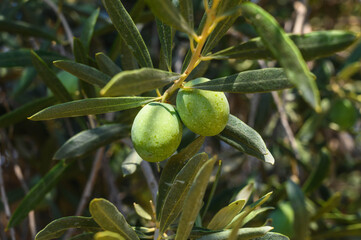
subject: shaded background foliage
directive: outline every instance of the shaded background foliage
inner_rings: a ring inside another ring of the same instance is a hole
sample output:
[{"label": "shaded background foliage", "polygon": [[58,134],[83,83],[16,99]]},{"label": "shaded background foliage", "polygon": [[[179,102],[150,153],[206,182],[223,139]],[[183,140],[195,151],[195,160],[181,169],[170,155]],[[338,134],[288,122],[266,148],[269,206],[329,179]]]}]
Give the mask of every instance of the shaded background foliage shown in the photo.
[{"label": "shaded background foliage", "polygon": [[[276,161],[273,167],[236,151],[215,138],[207,138],[203,150],[211,154],[218,154],[223,161],[222,173],[213,199],[209,208],[209,218],[222,207],[228,204],[247,183],[254,182],[256,190],[252,199],[257,199],[269,190],[275,192],[266,204],[276,208],[256,220],[258,224],[271,217],[276,231],[297,239],[299,216],[294,204],[296,202],[289,179],[299,183],[306,196],[306,205],[313,218],[309,226],[313,239],[325,239],[329,237],[353,235],[356,240],[361,234],[361,227],[355,224],[360,223],[361,189],[361,122],[360,118],[361,98],[361,76],[360,72],[361,44],[360,40],[351,47],[332,56],[308,62],[309,67],[316,76],[325,113],[318,115],[308,106],[294,89],[284,91],[279,95],[295,139],[289,138],[280,119],[280,115],[271,93],[242,95],[228,94],[232,113],[256,129],[265,140]],[[49,92],[31,65],[30,54],[14,60],[4,53],[20,49],[35,49],[48,61],[73,58],[71,46],[72,42],[57,15],[46,1],[11,1],[3,0],[0,4],[0,113],[3,115],[36,99],[47,96]],[[41,122],[23,120],[1,130],[1,163],[4,184],[12,213],[24,196],[26,191],[44,176],[54,164],[53,155],[66,140],[82,129],[75,119],[61,119]],[[125,169],[127,158],[131,152],[130,140],[124,139],[115,142],[105,149],[106,155],[91,197],[104,197],[116,204],[127,217],[129,223],[136,225],[143,221],[135,213],[132,206],[135,201],[146,209],[151,196],[142,172],[133,168]],[[66,18],[75,37],[82,37],[85,20],[99,7],[100,13],[89,48],[89,57],[102,50],[125,70],[135,68],[136,64],[124,44],[119,39],[100,1],[59,1],[58,6]],[[75,162],[35,210],[36,230],[41,229],[53,219],[74,214],[81,199],[81,195],[88,179],[94,154],[89,154],[81,161]],[[306,22],[302,31],[333,29],[351,30],[360,33],[361,7],[359,1],[311,1],[307,2]],[[122,1],[131,14],[141,33],[150,52],[154,66],[160,66],[160,45],[153,16],[148,8],[137,9],[136,1]],[[260,5],[274,16],[287,32],[293,32],[301,10],[295,2],[286,0],[272,1],[259,1]],[[204,73],[201,64],[196,73],[212,79],[244,71],[259,68],[259,62],[251,60],[213,60]],[[213,51],[221,50],[257,35],[255,30],[240,17]],[[180,72],[182,62],[188,47],[187,36],[178,32],[175,37],[173,66],[176,72]],[[74,77],[64,71],[59,71],[59,76],[68,89],[77,92],[78,87]],[[15,228],[18,239],[31,239],[27,219]],[[117,122],[130,123],[137,113],[138,109],[114,114]],[[200,22],[203,12],[202,1],[194,1],[196,23]],[[0,221],[0,236],[5,236],[4,228],[7,224],[6,214],[1,204]],[[187,131],[180,148],[186,145],[195,137]],[[107,116],[96,118],[101,123],[107,122]],[[324,205],[329,199],[333,200],[328,208]],[[347,226],[356,226],[355,230],[347,230]],[[270,60],[269,66],[276,65]]]}]

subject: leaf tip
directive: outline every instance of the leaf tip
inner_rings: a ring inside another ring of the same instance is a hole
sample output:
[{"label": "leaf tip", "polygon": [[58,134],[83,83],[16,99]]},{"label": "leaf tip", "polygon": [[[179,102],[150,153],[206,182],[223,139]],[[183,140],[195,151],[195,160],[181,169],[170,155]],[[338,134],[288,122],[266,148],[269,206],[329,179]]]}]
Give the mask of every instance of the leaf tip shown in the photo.
[{"label": "leaf tip", "polygon": [[265,162],[270,164],[273,165],[274,165],[275,161],[275,160],[273,156],[269,151],[266,155],[264,155]]}]

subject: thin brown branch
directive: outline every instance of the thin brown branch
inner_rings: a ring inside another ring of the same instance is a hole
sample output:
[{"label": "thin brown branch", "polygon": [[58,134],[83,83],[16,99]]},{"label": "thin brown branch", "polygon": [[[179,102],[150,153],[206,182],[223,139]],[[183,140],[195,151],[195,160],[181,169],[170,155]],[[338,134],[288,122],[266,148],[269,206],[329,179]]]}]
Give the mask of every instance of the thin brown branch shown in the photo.
[{"label": "thin brown branch", "polygon": [[[8,221],[11,217],[11,213],[9,205],[8,200],[6,193],[4,184],[2,168],[1,164],[1,160],[3,156],[1,154],[0,157],[0,189],[2,202],[4,207],[4,211]],[[10,228],[9,231],[10,231],[10,235],[12,240],[16,240],[14,228]]]},{"label": "thin brown branch", "polygon": [[158,184],[155,177],[152,169],[149,163],[148,162],[143,160],[140,165],[143,173],[145,177],[149,188],[151,192],[153,203],[156,204],[156,201],[158,189]]}]

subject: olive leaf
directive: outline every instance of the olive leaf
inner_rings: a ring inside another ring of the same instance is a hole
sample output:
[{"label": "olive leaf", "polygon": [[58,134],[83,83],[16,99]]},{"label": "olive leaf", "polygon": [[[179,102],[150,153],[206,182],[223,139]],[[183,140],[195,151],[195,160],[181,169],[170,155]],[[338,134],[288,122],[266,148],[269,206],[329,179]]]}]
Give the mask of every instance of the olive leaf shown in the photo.
[{"label": "olive leaf", "polygon": [[142,105],[146,104],[155,100],[155,98],[151,97],[122,97],[108,98],[102,97],[104,98],[94,98],[84,99],[68,102],[63,104],[59,104],[46,108],[31,116],[29,119],[35,121],[47,120],[59,118],[82,116],[94,114],[99,114],[124,110],[138,107]]},{"label": "olive leaf", "polygon": [[72,74],[82,80],[86,82],[96,86],[103,87],[110,81],[111,77],[101,72],[95,68],[89,66],[84,64],[70,61],[66,60],[61,60],[57,61],[54,61],[54,65],[59,68],[64,70]]},{"label": "olive leaf", "polygon": [[75,135],[66,141],[58,150],[52,158],[56,160],[78,158],[82,157],[88,153],[93,151],[100,147],[105,145],[117,139],[125,137],[129,135],[129,127],[121,124],[107,124],[99,127],[88,130],[85,130]]},{"label": "olive leaf", "polygon": [[152,68],[153,66],[148,49],[136,26],[129,14],[124,7],[120,0],[103,0],[103,4],[109,15],[115,27],[119,33],[124,42],[127,44],[129,49],[137,60],[140,66]]},{"label": "olive leaf", "polygon": [[[337,52],[345,49],[351,45],[357,40],[357,36],[354,32],[341,30],[330,30],[326,31],[316,31],[304,34],[286,34],[295,44],[300,51],[305,60],[311,60],[331,55]],[[244,60],[251,59],[275,59],[275,57],[263,42],[261,38],[257,37],[248,41],[208,55],[210,57],[214,59],[225,59],[232,58]]]},{"label": "olive leaf", "polygon": [[94,220],[105,230],[111,231],[119,234],[127,240],[134,240],[139,239],[136,233],[126,221],[124,217],[113,204],[106,200],[99,198],[95,198],[90,203],[89,210]]},{"label": "olive leaf", "polygon": [[78,228],[76,229],[81,229],[85,231],[97,231],[101,230],[101,228],[91,217],[73,216],[68,216],[70,217],[65,217],[57,219],[48,224],[47,226],[40,231],[39,231],[35,237],[35,240],[46,240],[50,239],[59,238],[68,230]]},{"label": "olive leaf", "polygon": [[187,161],[196,154],[204,143],[205,137],[199,136],[191,143],[186,147],[176,154],[170,157],[167,162],[163,169],[162,173],[160,177],[157,197],[156,212],[157,218],[159,221],[160,216],[164,203],[166,197],[171,187],[175,177],[184,166]]},{"label": "olive leaf", "polygon": [[178,79],[180,76],[179,74],[161,70],[157,69],[147,68],[143,68],[141,69],[125,71],[119,73],[112,78],[109,83],[105,85],[101,91],[101,94],[105,96],[135,95],[152,90],[158,88],[162,87]]},{"label": "olive leaf", "polygon": [[214,91],[224,92],[239,93],[247,93],[264,92],[275,91],[284,89],[294,87],[293,83],[289,80],[282,68],[265,68],[267,69],[252,70],[243,72],[225,77],[218,78],[207,82],[197,84],[190,87],[193,88]]},{"label": "olive leaf", "polygon": [[188,193],[192,183],[198,172],[201,167],[207,162],[208,158],[207,153],[200,153],[191,158],[176,176],[172,184],[164,201],[162,210],[160,216],[160,233],[163,233],[167,228],[179,215],[182,209],[183,202]]},{"label": "olive leaf", "polygon": [[230,114],[228,122],[225,128],[217,137],[218,138],[234,147],[240,151],[256,157],[270,164],[274,164],[274,159],[272,155],[267,148],[261,136],[253,129],[247,125],[242,121],[236,117]]},{"label": "olive leaf", "polygon": [[261,38],[265,46],[269,49],[280,64],[284,68],[289,80],[297,87],[305,101],[311,105],[316,111],[320,111],[320,98],[318,89],[316,83],[310,74],[310,72],[299,50],[289,37],[284,32],[275,19],[268,13],[260,7],[251,2],[246,2],[241,4],[242,15],[253,25]]}]

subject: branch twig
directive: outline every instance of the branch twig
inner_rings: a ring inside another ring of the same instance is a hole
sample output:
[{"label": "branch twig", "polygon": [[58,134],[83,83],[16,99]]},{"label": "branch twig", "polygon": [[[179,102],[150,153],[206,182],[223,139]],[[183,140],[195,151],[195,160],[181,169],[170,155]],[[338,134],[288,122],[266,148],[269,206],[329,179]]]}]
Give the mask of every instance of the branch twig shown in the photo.
[{"label": "branch twig", "polygon": [[158,184],[155,177],[152,169],[149,163],[143,160],[140,165],[143,173],[145,177],[149,188],[151,192],[153,203],[156,204],[156,201],[158,189]]},{"label": "branch twig", "polygon": [[57,15],[61,22],[64,28],[64,30],[68,40],[71,47],[72,50],[73,48],[73,38],[74,36],[68,23],[64,15],[63,14],[56,5],[55,3],[54,3],[50,0],[44,0],[44,1],[49,7],[53,9],[53,10]]},{"label": "branch twig", "polygon": [[[11,218],[11,213],[7,197],[4,184],[2,168],[1,163],[2,155],[0,155],[0,187],[1,197],[4,207],[4,211],[6,216],[8,220]],[[16,240],[14,228],[10,228],[9,231],[10,231],[10,235],[12,240]]]}]

